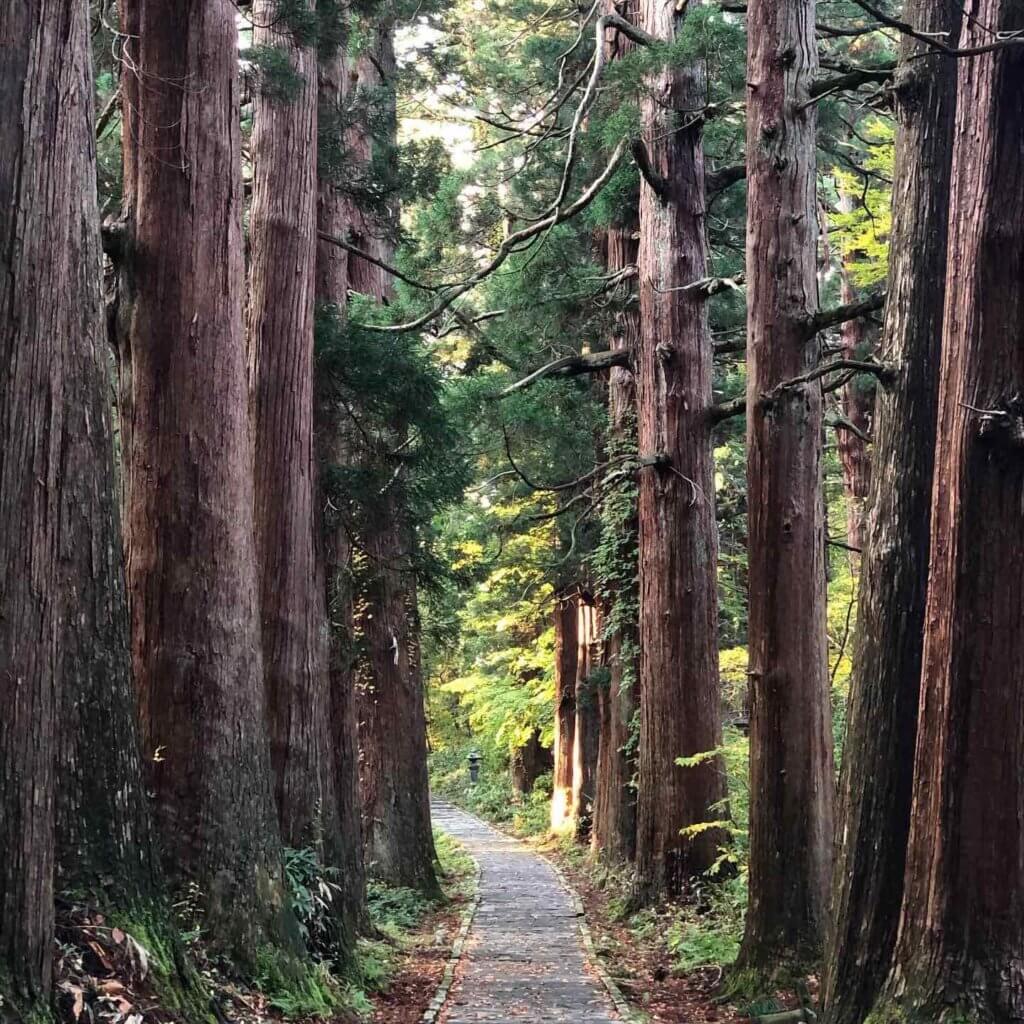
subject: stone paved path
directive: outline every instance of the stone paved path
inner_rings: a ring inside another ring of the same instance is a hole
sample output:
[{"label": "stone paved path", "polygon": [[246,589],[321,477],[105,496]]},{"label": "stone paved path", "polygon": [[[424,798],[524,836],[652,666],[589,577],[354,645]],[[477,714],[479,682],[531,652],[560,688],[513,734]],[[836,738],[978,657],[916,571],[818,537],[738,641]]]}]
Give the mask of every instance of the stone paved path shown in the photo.
[{"label": "stone paved path", "polygon": [[618,1020],[603,985],[587,971],[574,905],[549,864],[518,841],[505,836],[473,817],[445,803],[433,803],[433,823],[462,842],[481,866],[480,900],[458,976],[441,1019],[447,1024],[499,1024],[510,1021],[563,1022],[567,1024],[610,1024]]}]

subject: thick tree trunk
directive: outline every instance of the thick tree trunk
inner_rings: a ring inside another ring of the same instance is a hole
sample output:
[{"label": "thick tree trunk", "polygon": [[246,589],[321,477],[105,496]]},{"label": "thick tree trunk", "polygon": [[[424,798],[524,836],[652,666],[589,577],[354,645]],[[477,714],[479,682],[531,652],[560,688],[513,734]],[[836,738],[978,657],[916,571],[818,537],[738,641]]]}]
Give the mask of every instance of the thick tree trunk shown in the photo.
[{"label": "thick tree trunk", "polygon": [[512,760],[512,776],[513,790],[525,796],[532,792],[534,785],[539,777],[552,768],[552,751],[541,744],[539,730],[535,730],[530,736],[526,743],[515,751]]},{"label": "thick tree trunk", "polygon": [[[600,701],[601,722],[592,841],[594,851],[611,862],[631,860],[635,853],[636,827],[636,793],[632,784],[636,765],[632,732],[638,701],[639,675],[636,610],[639,599],[636,584],[637,541],[636,500],[631,498],[629,511],[605,523],[604,530],[615,530],[614,539],[620,549],[616,562],[623,567],[619,574],[624,583],[604,589],[605,615],[616,623],[606,643],[605,657],[609,678]],[[622,366],[610,369],[608,389],[609,421],[609,450],[613,455],[636,448],[636,393],[632,370]],[[605,233],[605,266],[609,274],[637,265],[639,224],[636,211],[631,208],[621,224],[612,225]],[[638,303],[624,303],[608,346],[614,351],[636,351],[641,326]],[[617,59],[632,48],[632,43],[615,30],[606,36],[610,59]],[[627,5],[609,4],[609,10],[630,17]]]},{"label": "thick tree trunk", "polygon": [[135,135],[126,135],[126,208],[130,237],[129,280],[130,424],[124,457],[128,495],[127,556],[135,667],[157,824],[171,881],[196,880],[205,898],[207,935],[244,964],[267,942],[293,943],[285,895],[266,730],[253,522],[252,434],[249,425],[242,315],[243,281],[236,8],[227,0],[188,0],[172,5],[156,0],[124,0],[123,17],[138,28]]},{"label": "thick tree trunk", "polygon": [[750,816],[750,901],[740,963],[754,970],[806,964],[820,955],[825,923],[833,836],[833,781],[830,700],[826,653],[823,505],[821,492],[822,400],[820,381],[779,391],[780,383],[806,372],[818,364],[819,346],[805,322],[816,309],[815,109],[808,96],[817,67],[814,0],[751,0],[748,6],[747,136],[748,186],[747,255],[748,302],[747,409],[749,539],[749,675],[752,689]]},{"label": "thick tree trunk", "polygon": [[589,839],[593,819],[600,734],[600,716],[598,687],[593,674],[597,666],[594,657],[601,631],[598,622],[598,608],[588,594],[577,601],[577,650],[575,688],[575,715],[572,800],[575,814],[574,828],[577,841],[584,842]]},{"label": "thick tree trunk", "polygon": [[[638,442],[640,458],[654,463],[641,470],[639,487],[640,663],[641,719],[637,821],[637,897],[643,901],[679,893],[687,877],[711,867],[725,838],[719,829],[705,829],[692,838],[681,833],[686,827],[719,818],[722,812],[711,807],[726,796],[721,760],[713,757],[694,767],[678,767],[675,759],[715,749],[721,740],[717,634],[717,540],[711,434],[712,353],[704,298],[681,289],[706,276],[704,169],[701,121],[689,114],[704,104],[705,90],[698,65],[662,68],[647,85],[642,106],[643,139],[652,167],[661,180],[661,195],[645,180],[641,185],[639,267],[641,331],[637,356]],[[657,0],[643,0],[640,21],[647,33],[670,44],[681,27],[682,7]]]},{"label": "thick tree trunk", "polygon": [[84,2],[43,3],[33,0],[0,8],[0,39],[4,40],[0,74],[0,366],[0,580],[0,801],[0,997],[14,1015],[48,999],[53,951],[56,778],[59,721],[68,693],[63,684],[64,621],[71,608],[65,601],[67,531],[73,524],[63,474],[72,471],[71,492],[84,486],[76,461],[84,453],[75,431],[81,411],[69,409],[74,398],[94,399],[86,390],[96,379],[76,380],[88,356],[97,353],[102,329],[98,299],[97,217],[94,187],[88,12]]},{"label": "thick tree trunk", "polygon": [[[854,659],[840,786],[840,830],[833,884],[832,923],[822,997],[829,1024],[861,1024],[886,978],[897,931],[909,826],[929,551],[929,526],[945,284],[950,175],[956,84],[955,62],[939,55],[928,56],[924,44],[905,39],[895,90],[897,121],[889,289],[880,359],[899,369],[895,382],[877,396],[874,457],[886,472],[873,476],[862,568]],[[958,22],[953,4],[915,0],[904,9],[904,18],[923,33],[950,32]]]},{"label": "thick tree trunk", "polygon": [[[381,506],[362,515],[362,535],[356,539],[366,555],[365,582],[355,628],[362,632],[366,655],[359,666],[356,701],[359,724],[360,773],[367,872],[392,884],[415,888],[433,895],[439,892],[434,868],[435,856],[429,804],[424,696],[419,657],[419,614],[413,562],[414,533],[404,499],[403,474],[400,469],[381,499]],[[379,21],[345,88],[388,98],[380,112],[384,127],[376,140],[364,124],[349,132],[349,159],[364,168],[369,167],[375,145],[390,150],[396,144],[397,126],[393,93],[396,70],[392,21]],[[398,210],[386,202],[384,210],[364,210],[351,200],[347,205],[346,234],[362,248],[390,264],[393,260]],[[393,280],[383,269],[358,257],[348,258],[348,288],[386,302],[393,292]],[[356,457],[384,458],[384,452],[401,448],[404,430],[399,425],[374,440],[376,450],[362,452]]]},{"label": "thick tree trunk", "polygon": [[555,714],[553,788],[551,815],[551,826],[553,830],[563,829],[574,818],[573,795],[573,773],[576,720],[575,695],[578,649],[577,641],[578,619],[575,596],[559,598],[554,614],[556,650],[555,655]]},{"label": "thick tree trunk", "polygon": [[[1024,1020],[1024,831],[1024,732],[1021,715],[1024,693],[1024,368],[1021,343],[1024,332],[1024,104],[1024,52],[1015,46],[959,62],[946,296],[931,528],[932,538],[914,788],[903,907],[890,990],[907,1019],[1000,1022]],[[978,0],[964,23],[961,48],[989,45],[996,33],[1010,35],[1024,31],[1024,7],[1016,0]]]},{"label": "thick tree trunk", "polygon": [[[368,929],[361,804],[359,792],[358,749],[353,646],[352,541],[335,505],[319,493],[322,540],[318,553],[317,582],[326,590],[329,621],[329,660],[330,700],[338,825],[344,841],[339,857],[342,908],[349,935]],[[321,144],[331,147],[341,145],[347,66],[343,46],[323,60],[319,76],[319,116]],[[347,301],[349,259],[345,250],[321,241],[316,250],[316,303],[323,316],[341,316]],[[345,464],[350,446],[346,414],[328,394],[330,388],[320,388],[315,409],[319,463],[324,466]],[[328,174],[321,172],[318,179],[318,231],[344,238],[349,218],[347,203]],[[321,158],[321,169],[328,163]]]},{"label": "thick tree trunk", "polygon": [[426,755],[426,728],[423,687],[419,664],[419,635],[414,575],[411,559],[411,530],[399,530],[405,516],[397,482],[390,490],[379,513],[380,529],[369,528],[361,540],[365,548],[367,581],[363,592],[358,624],[365,653],[358,670],[357,711],[359,719],[360,773],[367,872],[393,885],[411,888],[433,895],[440,893],[434,869],[435,855],[430,815]]},{"label": "thick tree trunk", "polygon": [[285,26],[276,21],[277,0],[258,0],[254,8],[254,46],[276,46],[287,54],[300,81],[296,94],[284,100],[256,92],[253,137],[254,186],[250,220],[251,259],[248,333],[256,442],[255,472],[257,553],[259,558],[263,655],[278,813],[283,840],[293,848],[321,844],[320,856],[333,863],[340,841],[329,716],[326,595],[317,585],[317,557],[314,538],[316,482],[313,446],[313,371],[317,177],[317,81],[315,52],[296,45]]}]

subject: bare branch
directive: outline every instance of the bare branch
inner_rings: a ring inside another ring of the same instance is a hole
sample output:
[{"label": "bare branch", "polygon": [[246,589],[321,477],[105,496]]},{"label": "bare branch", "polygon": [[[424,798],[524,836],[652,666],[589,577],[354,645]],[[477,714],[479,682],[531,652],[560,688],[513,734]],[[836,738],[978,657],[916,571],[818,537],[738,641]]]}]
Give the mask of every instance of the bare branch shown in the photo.
[{"label": "bare branch", "polygon": [[746,175],[746,164],[738,164],[710,172],[705,177],[705,191],[709,196],[719,193],[735,183],[745,179]]},{"label": "bare branch", "polygon": [[632,352],[627,349],[601,351],[563,357],[544,366],[503,390],[496,397],[500,399],[525,388],[539,380],[552,376],[577,376],[600,372],[616,366],[630,368],[632,361]]},{"label": "bare branch", "polygon": [[998,33],[999,38],[992,43],[961,49],[943,42],[935,35],[919,32],[909,23],[893,17],[878,8],[867,0],[852,0],[856,5],[875,18],[881,23],[923,43],[937,52],[954,57],[967,57],[981,55],[1011,46],[1024,44],[1024,31]]},{"label": "bare branch", "polygon": [[782,392],[816,380],[836,371],[850,371],[854,374],[859,373],[867,373],[875,376],[884,385],[892,382],[895,375],[895,368],[889,365],[866,360],[838,359],[817,367],[807,373],[783,382],[776,386],[767,397],[772,398],[778,397]]},{"label": "bare branch", "polygon": [[398,269],[339,237],[323,231],[318,231],[318,236],[321,240],[333,245],[363,260],[376,266],[392,276],[420,290],[435,292],[440,290],[441,286],[429,285],[411,278]]},{"label": "bare branch", "polygon": [[804,326],[808,337],[827,329],[865,316],[883,309],[886,301],[886,293],[884,291],[852,303],[826,310],[821,310],[807,317]]},{"label": "bare branch", "polygon": [[654,168],[651,162],[649,153],[643,141],[635,138],[630,145],[631,154],[641,175],[663,204],[668,201],[669,184],[666,178],[659,174]]},{"label": "bare branch", "polygon": [[862,85],[872,83],[885,84],[892,79],[896,66],[892,61],[872,67],[853,68],[839,75],[818,78],[812,84],[809,91],[812,102],[836,92],[858,88]]}]

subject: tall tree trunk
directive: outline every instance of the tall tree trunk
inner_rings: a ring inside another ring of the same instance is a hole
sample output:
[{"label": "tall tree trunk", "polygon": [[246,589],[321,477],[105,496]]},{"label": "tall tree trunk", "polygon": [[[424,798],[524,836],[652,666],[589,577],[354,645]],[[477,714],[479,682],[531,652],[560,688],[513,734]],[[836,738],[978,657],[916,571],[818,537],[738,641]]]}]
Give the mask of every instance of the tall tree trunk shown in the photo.
[{"label": "tall tree trunk", "polygon": [[[435,896],[439,891],[434,869],[435,855],[429,805],[424,697],[419,655],[419,617],[413,553],[415,538],[404,496],[404,474],[400,467],[380,500],[380,506],[360,516],[361,534],[357,540],[365,555],[365,579],[355,626],[363,635],[365,655],[357,669],[356,706],[360,752],[360,779],[367,872],[392,884],[411,887]],[[364,97],[377,107],[372,122],[381,126],[378,138],[370,134],[370,125],[360,125],[347,133],[349,162],[362,174],[369,174],[375,147],[383,147],[385,160],[390,160],[398,137],[394,98],[396,67],[392,22],[385,17],[372,27],[372,33],[345,84],[349,100],[362,107]],[[345,234],[359,247],[388,263],[392,263],[399,210],[386,198],[382,208],[365,209],[351,199],[346,203]],[[386,303],[393,292],[393,280],[384,270],[367,260],[350,256],[347,270],[348,288]],[[346,444],[349,458],[388,458],[388,452],[401,448],[404,437],[400,426],[382,433],[368,451],[364,440]]]},{"label": "tall tree trunk", "polygon": [[[823,987],[823,1002],[829,1024],[861,1024],[885,980],[896,938],[909,827],[929,552],[929,526],[945,284],[953,121],[956,98],[956,62],[929,52],[924,44],[905,38],[894,94],[897,118],[889,287],[881,354],[882,361],[899,369],[894,383],[877,395],[874,458],[886,471],[873,476],[860,585],[857,628],[840,786],[840,834],[833,880],[832,924]],[[903,17],[923,33],[952,33],[959,20],[952,4],[915,0],[905,8]]]},{"label": "tall tree trunk", "polygon": [[[602,587],[606,619],[615,623],[607,640],[605,655],[609,678],[600,703],[601,721],[592,841],[593,850],[611,862],[631,860],[635,853],[636,825],[636,795],[632,784],[636,766],[631,732],[638,703],[639,674],[636,613],[638,598],[636,583],[637,508],[635,496],[629,496],[627,509],[621,509],[618,502],[606,503],[604,530],[613,532],[620,583]],[[632,370],[614,366],[608,375],[609,450],[612,455],[634,450],[636,440],[636,392]],[[621,223],[610,226],[605,233],[605,266],[609,275],[637,265],[639,221],[632,207]],[[618,314],[609,348],[634,352],[638,347],[640,320],[638,304],[629,301]],[[634,45],[616,30],[606,37],[610,61],[630,51]],[[608,4],[609,10],[629,18],[627,5]]]},{"label": "tall tree trunk", "polygon": [[551,813],[551,826],[554,831],[563,828],[574,819],[573,794],[573,772],[576,722],[575,693],[578,651],[577,639],[578,621],[576,598],[563,596],[558,599],[554,615],[555,635],[555,712],[553,789]]},{"label": "tall tree trunk", "polygon": [[[320,492],[321,545],[318,551],[317,581],[326,591],[329,622],[329,673],[332,741],[336,776],[334,786],[340,833],[344,839],[339,859],[342,910],[349,935],[368,929],[368,919],[359,778],[353,644],[354,628],[352,589],[352,542],[335,502],[328,502],[321,479]],[[348,71],[344,45],[324,57],[319,74],[319,140],[322,151],[319,161],[317,230],[336,237],[345,237],[349,220],[349,206],[329,171],[329,152],[344,145],[345,88]],[[316,303],[321,316],[342,316],[347,300],[349,260],[346,251],[321,240],[316,249]],[[320,466],[343,465],[348,459],[349,440],[347,416],[322,385],[315,409]]]},{"label": "tall tree trunk", "polygon": [[126,134],[126,209],[130,238],[129,280],[130,422],[125,458],[128,495],[127,557],[134,660],[157,824],[171,881],[195,880],[204,894],[208,935],[245,965],[266,942],[296,944],[284,886],[266,730],[253,521],[252,435],[249,425],[242,315],[243,280],[236,7],[228,0],[188,0],[172,5],[156,0],[124,0],[125,23],[137,26],[135,134]]},{"label": "tall tree trunk", "polygon": [[812,962],[820,955],[825,923],[833,836],[833,771],[829,681],[827,673],[823,509],[821,487],[822,399],[820,382],[778,390],[780,384],[817,366],[820,348],[806,321],[816,309],[815,106],[807,101],[817,67],[814,0],[751,0],[748,6],[747,134],[748,190],[747,251],[748,300],[747,417],[749,540],[749,674],[752,690],[750,753],[750,900],[740,963],[755,970]]},{"label": "tall tree trunk", "polygon": [[[870,435],[874,410],[876,386],[872,378],[860,374],[848,382],[839,392],[839,405],[842,415],[856,430],[843,426],[836,427],[836,437],[847,509],[847,544],[859,552],[863,550],[866,530],[866,500],[869,494],[872,468],[871,451],[863,435]],[[865,318],[854,318],[841,326],[842,356],[850,360],[865,359],[874,355],[873,327]],[[845,265],[842,269],[841,303],[846,304],[856,301],[860,297]],[[856,556],[851,563],[855,569],[859,569],[860,559]]]},{"label": "tall tree trunk", "polygon": [[[959,61],[949,232],[949,250],[931,528],[932,539],[912,812],[901,920],[890,987],[903,1019],[966,1019],[985,1023],[1024,1020],[1024,830],[1024,732],[1020,710],[1024,701],[1024,469],[1024,225],[1024,51],[1017,46]],[[1024,31],[1024,8],[1018,0],[978,0],[963,23],[961,48],[984,46],[999,34],[1012,35]]]},{"label": "tall tree trunk", "polygon": [[577,841],[583,842],[589,839],[593,818],[600,735],[600,720],[598,687],[593,674],[597,667],[593,658],[600,634],[598,622],[598,609],[589,595],[581,595],[577,605],[577,649],[575,691],[575,715],[573,771],[573,804],[575,811],[575,834]]},{"label": "tall tree trunk", "polygon": [[263,655],[278,813],[283,841],[294,848],[321,843],[320,855],[332,863],[340,842],[329,717],[326,593],[316,585],[317,560],[314,536],[316,480],[313,446],[313,372],[316,236],[317,82],[315,53],[296,44],[286,24],[276,20],[278,0],[258,0],[254,8],[254,46],[274,46],[287,54],[299,82],[295,95],[283,100],[263,90],[255,95],[253,139],[254,187],[250,218],[251,263],[248,330],[255,427],[256,540],[259,562]]},{"label": "tall tree trunk", "polygon": [[363,536],[367,564],[367,580],[359,622],[366,654],[360,664],[357,691],[360,751],[360,779],[363,811],[365,854],[368,873],[393,885],[411,888],[433,895],[440,892],[433,866],[436,859],[431,824],[426,756],[426,729],[423,684],[419,656],[419,634],[414,571],[411,561],[412,530],[400,529],[406,518],[398,482],[393,485],[377,515],[382,525]]},{"label": "tall tree trunk", "polygon": [[96,292],[98,282],[88,14],[85,2],[43,3],[33,0],[0,8],[0,38],[4,39],[0,76],[0,360],[0,574],[0,692],[3,709],[0,724],[0,994],[14,1015],[48,999],[53,951],[57,727],[66,695],[63,680],[64,568],[62,564],[69,512],[63,486],[66,441],[77,456],[68,406],[80,383],[73,378],[82,367],[80,352],[95,352],[101,327]]},{"label": "tall tree trunk", "polygon": [[[641,331],[637,357],[638,447],[643,466],[639,480],[640,668],[641,721],[637,821],[637,896],[642,901],[679,893],[687,877],[711,867],[725,838],[719,829],[705,829],[691,839],[681,830],[721,816],[712,806],[725,797],[724,772],[717,756],[688,769],[678,766],[675,759],[715,749],[721,740],[717,631],[717,540],[711,434],[712,354],[704,296],[683,290],[707,274],[702,123],[690,114],[705,103],[705,87],[698,64],[661,68],[646,85],[642,107],[643,140],[660,188],[641,182],[639,268]],[[640,24],[653,37],[670,44],[681,28],[682,7],[657,0],[643,0]]]}]

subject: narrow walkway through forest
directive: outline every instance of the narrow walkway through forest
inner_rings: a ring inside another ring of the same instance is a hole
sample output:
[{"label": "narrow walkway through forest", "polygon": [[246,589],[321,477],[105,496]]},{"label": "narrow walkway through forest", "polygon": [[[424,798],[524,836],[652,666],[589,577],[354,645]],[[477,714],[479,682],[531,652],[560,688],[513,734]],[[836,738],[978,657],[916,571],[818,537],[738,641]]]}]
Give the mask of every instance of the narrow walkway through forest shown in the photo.
[{"label": "narrow walkway through forest", "polygon": [[459,840],[481,865],[480,901],[458,975],[442,1017],[445,1024],[495,1024],[516,1020],[602,1024],[618,1021],[604,987],[588,970],[573,902],[550,865],[524,844],[503,835],[472,816],[444,803],[433,803],[433,823]]}]

